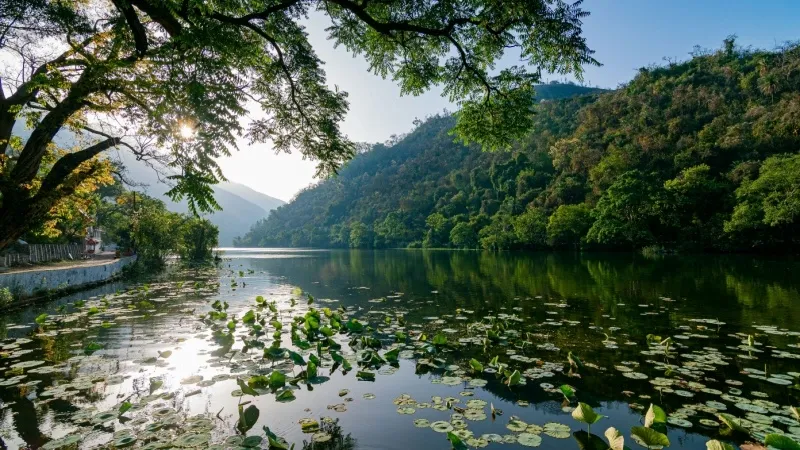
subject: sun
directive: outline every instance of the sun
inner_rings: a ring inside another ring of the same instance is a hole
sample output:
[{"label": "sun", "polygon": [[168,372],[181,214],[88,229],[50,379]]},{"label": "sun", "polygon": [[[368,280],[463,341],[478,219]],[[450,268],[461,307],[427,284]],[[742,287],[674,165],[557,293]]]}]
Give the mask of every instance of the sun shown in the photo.
[{"label": "sun", "polygon": [[193,127],[188,124],[184,123],[180,125],[179,132],[180,136],[184,139],[190,139],[194,137],[195,133],[195,131]]}]

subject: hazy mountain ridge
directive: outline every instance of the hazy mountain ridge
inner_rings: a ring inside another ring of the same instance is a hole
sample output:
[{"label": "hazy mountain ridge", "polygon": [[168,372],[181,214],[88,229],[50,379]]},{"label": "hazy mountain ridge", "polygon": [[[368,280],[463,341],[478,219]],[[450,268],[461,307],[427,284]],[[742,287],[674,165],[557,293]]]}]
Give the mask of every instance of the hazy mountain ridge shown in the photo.
[{"label": "hazy mountain ridge", "polygon": [[[258,221],[268,216],[270,211],[286,203],[281,200],[267,195],[254,190],[247,186],[232,182],[224,182],[213,186],[214,198],[223,209],[210,214],[204,214],[210,221],[219,227],[219,246],[231,246],[235,237],[246,233],[249,228]],[[161,181],[157,172],[152,168],[141,162],[136,161],[131,158],[123,158],[129,180],[142,185],[130,188],[164,201],[169,210],[184,213],[189,212],[188,203],[184,200],[177,203],[167,196],[170,186]]]}]

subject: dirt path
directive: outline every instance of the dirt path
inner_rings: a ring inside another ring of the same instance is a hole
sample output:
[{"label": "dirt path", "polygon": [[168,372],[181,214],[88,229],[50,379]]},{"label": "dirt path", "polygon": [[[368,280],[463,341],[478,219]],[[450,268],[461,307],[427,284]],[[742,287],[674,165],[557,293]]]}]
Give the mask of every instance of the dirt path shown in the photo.
[{"label": "dirt path", "polygon": [[91,259],[83,260],[69,260],[32,265],[15,266],[8,268],[0,268],[0,273],[15,273],[35,271],[42,271],[66,269],[70,268],[89,267],[97,266],[107,264],[114,261],[114,252],[104,252],[95,255]]}]

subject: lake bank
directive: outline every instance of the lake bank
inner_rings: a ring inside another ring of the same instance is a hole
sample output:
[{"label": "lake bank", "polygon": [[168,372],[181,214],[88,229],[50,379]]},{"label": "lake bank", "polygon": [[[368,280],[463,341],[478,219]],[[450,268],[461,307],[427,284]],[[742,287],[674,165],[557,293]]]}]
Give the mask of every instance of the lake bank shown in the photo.
[{"label": "lake bank", "polygon": [[132,264],[137,260],[136,256],[115,259],[88,261],[78,261],[66,267],[61,265],[49,266],[37,266],[0,273],[0,288],[7,288],[14,296],[13,302],[6,305],[0,305],[0,309],[19,307],[42,298],[81,290],[99,284],[107,282],[121,275],[124,269]]}]

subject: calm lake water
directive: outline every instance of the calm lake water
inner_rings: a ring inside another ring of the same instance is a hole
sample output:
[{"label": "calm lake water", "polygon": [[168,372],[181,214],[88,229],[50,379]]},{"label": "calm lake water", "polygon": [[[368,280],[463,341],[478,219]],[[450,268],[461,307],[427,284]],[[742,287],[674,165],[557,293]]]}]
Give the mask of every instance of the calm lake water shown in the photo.
[{"label": "calm lake water", "polygon": [[[489,253],[458,251],[336,251],[280,249],[227,249],[218,269],[171,270],[152,279],[117,283],[2,315],[0,327],[0,448],[155,448],[180,447],[217,448],[268,447],[267,441],[242,440],[242,435],[265,437],[264,426],[299,449],[449,449],[446,430],[457,432],[470,447],[515,448],[538,444],[540,449],[597,448],[607,427],[618,428],[632,449],[631,428],[640,426],[651,402],[663,408],[670,417],[663,429],[673,448],[704,449],[709,438],[739,443],[773,433],[790,434],[800,441],[800,425],[788,407],[800,405],[800,264],[794,260],[730,256],[677,256],[654,260],[631,254]],[[569,414],[579,401],[605,416],[590,429]],[[718,412],[737,417],[750,433],[722,436]],[[365,362],[375,349],[379,355],[397,348],[398,363]],[[276,371],[288,379],[275,393],[262,384]],[[519,371],[519,385],[504,385],[505,372]],[[356,319],[368,330],[347,333],[349,319]],[[236,378],[257,388],[256,396],[244,394]],[[345,374],[334,356],[345,358],[353,367]],[[359,369],[374,373],[374,380],[358,380]],[[561,386],[570,385],[576,394],[567,402]],[[570,352],[583,362],[572,369],[567,359]],[[309,312],[321,312],[317,333]],[[308,317],[294,332],[291,325],[297,316]],[[296,352],[306,365],[298,364],[286,350]],[[304,432],[299,421],[305,417],[312,426]],[[317,377],[307,374],[316,359]],[[471,368],[472,358],[483,367]]]}]

